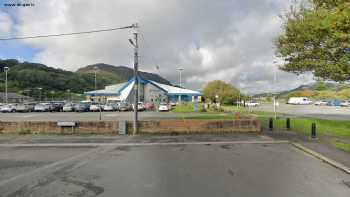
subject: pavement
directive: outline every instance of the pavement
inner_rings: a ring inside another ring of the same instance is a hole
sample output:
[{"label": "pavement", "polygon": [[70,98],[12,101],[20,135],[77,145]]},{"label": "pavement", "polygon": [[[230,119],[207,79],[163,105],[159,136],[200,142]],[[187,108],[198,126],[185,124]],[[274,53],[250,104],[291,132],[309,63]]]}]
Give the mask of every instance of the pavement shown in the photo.
[{"label": "pavement", "polygon": [[5,197],[22,196],[28,197],[81,196],[177,196],[259,196],[278,197],[282,196],[301,197],[319,196],[346,197],[350,196],[350,175],[296,148],[280,137],[275,137],[271,134],[258,135],[250,134],[225,135],[190,135],[168,136],[8,136],[0,138],[0,194]]},{"label": "pavement", "polygon": [[[339,120],[349,120],[350,118],[350,107],[325,106],[305,105],[298,105],[280,104],[276,109],[277,113],[287,114],[291,117],[297,117],[318,118],[322,119]],[[254,110],[270,112],[274,112],[273,105],[274,104],[263,104],[258,107],[252,109]]]}]

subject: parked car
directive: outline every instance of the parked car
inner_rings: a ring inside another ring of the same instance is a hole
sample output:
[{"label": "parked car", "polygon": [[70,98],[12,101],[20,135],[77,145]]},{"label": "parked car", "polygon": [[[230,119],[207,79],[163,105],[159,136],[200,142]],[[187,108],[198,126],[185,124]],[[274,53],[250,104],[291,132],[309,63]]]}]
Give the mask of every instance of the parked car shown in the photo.
[{"label": "parked car", "polygon": [[[144,111],[145,110],[145,106],[144,106],[143,102],[138,102],[137,110],[140,111]],[[132,108],[134,111],[134,104],[132,104]]]},{"label": "parked car", "polygon": [[3,105],[0,109],[1,112],[6,113],[16,112],[16,109],[14,104],[7,104]]},{"label": "parked car", "polygon": [[116,106],[110,103],[108,105],[108,103],[102,106],[103,111],[115,111],[116,110]]},{"label": "parked car", "polygon": [[328,101],[327,105],[330,106],[341,106],[342,101],[338,100],[331,100],[329,101]]},{"label": "parked car", "polygon": [[93,112],[97,112],[101,110],[101,105],[98,103],[92,103],[89,108],[89,110]]},{"label": "parked car", "polygon": [[166,103],[160,103],[159,108],[158,106],[158,111],[163,112],[169,111],[170,110],[168,104]]},{"label": "parked car", "polygon": [[150,111],[155,109],[155,107],[154,103],[147,103],[144,105],[145,109],[145,110],[149,110]]},{"label": "parked car", "polygon": [[34,111],[34,108],[35,104],[33,103],[20,103],[22,104],[18,104],[15,106],[16,112],[30,112]]},{"label": "parked car", "polygon": [[118,111],[129,111],[131,109],[129,104],[126,102],[123,102],[119,103],[118,107]]},{"label": "parked car", "polygon": [[62,102],[52,102],[50,106],[50,111],[53,112],[62,112],[63,110],[64,103]]},{"label": "parked car", "polygon": [[255,101],[250,101],[246,103],[246,106],[249,107],[257,107],[261,104]]},{"label": "parked car", "polygon": [[74,104],[72,103],[66,103],[63,107],[62,111],[65,112],[73,112],[74,110]]},{"label": "parked car", "polygon": [[50,107],[48,103],[39,103],[34,106],[34,111],[37,112],[45,112],[49,111]]},{"label": "parked car", "polygon": [[287,104],[300,105],[307,105],[312,104],[312,102],[309,98],[305,97],[290,97],[287,103]]},{"label": "parked car", "polygon": [[319,100],[321,101],[317,101],[313,104],[319,106],[324,106],[328,104],[328,102],[324,100]]},{"label": "parked car", "polygon": [[90,110],[90,103],[85,102],[81,102],[74,105],[74,111],[77,112],[89,112]]},{"label": "parked car", "polygon": [[340,106],[345,107],[350,107],[350,100],[346,100],[348,101],[344,101],[340,103]]}]

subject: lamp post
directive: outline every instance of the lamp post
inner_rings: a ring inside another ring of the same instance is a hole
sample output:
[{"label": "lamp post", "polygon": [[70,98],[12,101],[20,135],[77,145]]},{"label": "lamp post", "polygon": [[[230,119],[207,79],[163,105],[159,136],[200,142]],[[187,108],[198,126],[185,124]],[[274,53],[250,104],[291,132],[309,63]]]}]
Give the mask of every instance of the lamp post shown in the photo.
[{"label": "lamp post", "polygon": [[9,80],[7,78],[9,67],[4,67],[5,75],[5,101],[7,105],[8,101],[8,84],[7,80]]},{"label": "lamp post", "polygon": [[179,82],[180,90],[179,94],[180,93],[179,98],[179,102],[181,105],[181,98],[182,94],[181,96],[182,81],[182,71],[185,69],[181,68],[177,68],[177,69],[179,72]]},{"label": "lamp post", "polygon": [[41,102],[42,98],[42,88],[40,88],[42,87],[38,88],[39,92],[39,102]]},{"label": "lamp post", "polygon": [[[276,91],[275,93],[276,89],[277,73],[275,67],[274,69],[274,74],[273,89],[273,102],[274,112],[274,116],[275,120],[277,119],[276,104]],[[277,61],[275,59],[273,62],[275,66],[277,62]]]},{"label": "lamp post", "polygon": [[98,68],[96,65],[94,68],[94,90],[97,90],[97,74]]}]

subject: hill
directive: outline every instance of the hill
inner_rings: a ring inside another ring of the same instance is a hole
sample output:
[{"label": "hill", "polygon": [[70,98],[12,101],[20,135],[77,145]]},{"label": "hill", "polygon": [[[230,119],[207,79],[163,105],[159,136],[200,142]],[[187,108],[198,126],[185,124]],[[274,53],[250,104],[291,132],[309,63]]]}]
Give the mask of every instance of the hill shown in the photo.
[{"label": "hill", "polygon": [[[95,72],[95,68],[97,69],[97,73],[111,80],[113,80],[117,83],[124,82],[128,80],[133,77],[133,69],[123,66],[115,66],[107,64],[99,63],[97,64],[89,65],[85,67],[81,68],[77,70],[77,73],[84,74],[92,74]],[[171,85],[171,83],[167,80],[154,73],[150,73],[139,71],[140,76],[143,78],[155,81],[161,83]]]},{"label": "hill", "polygon": [[[335,99],[346,100],[350,99],[350,85],[348,84],[343,84],[332,82],[316,82],[314,83],[300,86],[300,87],[291,90],[280,92],[278,93],[278,97],[283,99],[287,99],[291,97],[308,97],[316,100],[323,99]],[[255,97],[271,97],[271,94],[267,93],[263,94],[255,95]]]},{"label": "hill", "polygon": [[[99,69],[97,85],[98,90],[104,88],[104,86],[126,81],[132,77],[132,69],[125,67],[115,67],[110,65],[102,64],[91,65],[78,70],[77,72],[72,72],[47,66],[42,64],[27,62],[22,63],[14,59],[2,60],[0,58],[0,92],[4,91],[5,87],[5,78],[4,67],[9,67],[8,78],[8,86],[9,92],[15,92],[38,98],[41,93],[42,98],[66,98],[73,93],[80,94],[94,89],[94,75],[91,71],[91,68],[97,66]],[[169,84],[171,83],[155,74],[142,72],[140,73],[145,78],[160,82]]]}]

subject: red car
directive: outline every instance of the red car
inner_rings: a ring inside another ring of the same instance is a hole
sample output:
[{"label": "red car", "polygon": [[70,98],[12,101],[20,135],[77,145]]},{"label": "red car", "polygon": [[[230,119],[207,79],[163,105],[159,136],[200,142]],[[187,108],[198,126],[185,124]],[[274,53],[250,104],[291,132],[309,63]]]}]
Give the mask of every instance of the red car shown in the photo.
[{"label": "red car", "polygon": [[154,110],[155,108],[155,107],[154,103],[147,103],[144,105],[146,110]]}]

